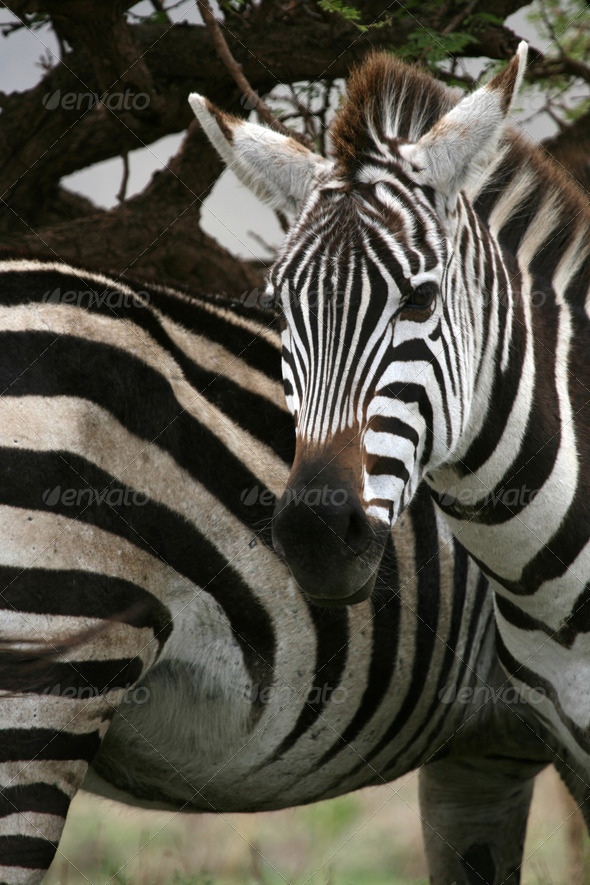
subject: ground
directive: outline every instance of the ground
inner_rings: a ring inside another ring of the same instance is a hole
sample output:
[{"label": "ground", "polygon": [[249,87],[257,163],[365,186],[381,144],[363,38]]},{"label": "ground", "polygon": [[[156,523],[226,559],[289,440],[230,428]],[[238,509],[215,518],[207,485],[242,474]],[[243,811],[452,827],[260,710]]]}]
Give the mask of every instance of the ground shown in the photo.
[{"label": "ground", "polygon": [[[426,885],[427,880],[417,803],[417,778],[414,773],[387,786],[363,790],[348,796],[302,808],[255,815],[186,815],[137,811],[81,793],[74,801],[60,848],[45,885],[201,885],[393,885]],[[577,880],[570,864],[575,860],[569,844],[573,834],[563,822],[571,812],[554,771],[550,768],[538,778],[527,838],[522,885],[590,885],[590,871]],[[584,836],[583,854],[586,868],[590,869],[590,841]]]}]

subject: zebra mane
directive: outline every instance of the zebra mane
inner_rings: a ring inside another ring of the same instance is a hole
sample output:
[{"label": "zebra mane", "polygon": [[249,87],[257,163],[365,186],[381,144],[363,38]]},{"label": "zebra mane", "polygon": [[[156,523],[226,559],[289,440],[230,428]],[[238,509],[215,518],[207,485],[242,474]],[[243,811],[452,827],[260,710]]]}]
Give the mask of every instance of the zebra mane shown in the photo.
[{"label": "zebra mane", "polygon": [[337,115],[330,130],[332,151],[340,175],[346,179],[353,179],[357,171],[366,163],[376,159],[387,160],[396,154],[395,139],[400,138],[416,142],[443,115],[455,105],[461,96],[458,90],[450,90],[424,70],[407,64],[392,56],[381,52],[373,52],[351,74],[348,81],[344,104]]},{"label": "zebra mane", "polygon": [[[560,164],[510,127],[501,141],[495,161],[471,187],[468,195],[476,211],[503,245],[517,257],[520,268],[533,266],[535,274],[553,283],[556,289],[568,290],[568,299],[584,303],[587,296],[590,271],[590,196]],[[350,75],[344,102],[331,127],[331,150],[338,176],[352,182],[365,165],[395,163],[399,139],[415,142],[458,102],[463,93],[448,88],[427,72],[384,53],[374,52]]]}]

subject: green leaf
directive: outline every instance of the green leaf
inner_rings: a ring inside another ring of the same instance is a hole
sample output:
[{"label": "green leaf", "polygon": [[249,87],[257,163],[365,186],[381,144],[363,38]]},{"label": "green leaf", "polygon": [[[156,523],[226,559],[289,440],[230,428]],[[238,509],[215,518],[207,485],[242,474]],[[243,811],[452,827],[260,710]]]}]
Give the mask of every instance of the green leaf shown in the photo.
[{"label": "green leaf", "polygon": [[380,21],[375,21],[368,25],[361,23],[361,12],[354,7],[346,4],[340,0],[318,0],[318,6],[325,12],[339,15],[355,27],[362,32],[367,32],[368,30],[381,28],[390,22],[390,17],[386,17]]}]

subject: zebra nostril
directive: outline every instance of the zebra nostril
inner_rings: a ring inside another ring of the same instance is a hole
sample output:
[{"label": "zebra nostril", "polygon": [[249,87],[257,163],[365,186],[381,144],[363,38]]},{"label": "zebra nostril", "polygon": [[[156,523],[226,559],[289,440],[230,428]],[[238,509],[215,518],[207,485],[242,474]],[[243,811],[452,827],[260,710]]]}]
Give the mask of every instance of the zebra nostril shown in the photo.
[{"label": "zebra nostril", "polygon": [[370,525],[363,511],[358,511],[355,509],[351,513],[346,533],[344,539],[346,546],[357,556],[365,552],[369,546],[372,534]]}]

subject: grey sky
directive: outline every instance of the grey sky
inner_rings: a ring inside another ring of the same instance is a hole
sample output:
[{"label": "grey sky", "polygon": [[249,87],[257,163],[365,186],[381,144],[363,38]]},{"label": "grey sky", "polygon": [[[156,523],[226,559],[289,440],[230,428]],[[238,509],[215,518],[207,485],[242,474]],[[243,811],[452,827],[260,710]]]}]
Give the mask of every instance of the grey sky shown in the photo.
[{"label": "grey sky", "polygon": [[[203,205],[202,228],[236,255],[247,258],[269,257],[269,253],[248,233],[253,229],[267,243],[275,246],[281,241],[282,233],[274,215],[243,187],[231,172],[225,172]],[[43,73],[39,64],[40,58],[58,60],[58,44],[50,28],[44,28],[35,32],[21,30],[0,42],[0,91],[9,92],[30,88],[38,82]],[[107,208],[116,203],[115,195],[120,187],[123,166],[121,158],[114,158],[63,179],[64,186],[89,196],[97,205]],[[145,187],[153,172],[163,167],[178,148],[182,134],[168,136],[129,155],[130,174],[127,192],[130,196]],[[528,7],[505,20],[508,26],[542,50],[547,45],[526,18]],[[531,137],[540,140],[555,130],[553,122],[544,114],[524,126]],[[201,21],[195,3],[187,2],[172,13],[173,20],[187,20],[194,23]],[[527,96],[527,108],[516,114],[517,118],[529,117],[533,109],[542,105],[543,95]],[[484,60],[475,59],[468,62],[469,73],[478,76]],[[134,6],[133,11],[139,13],[154,9],[149,3],[143,2]],[[0,21],[4,23],[15,19],[7,10],[1,9]]]}]

